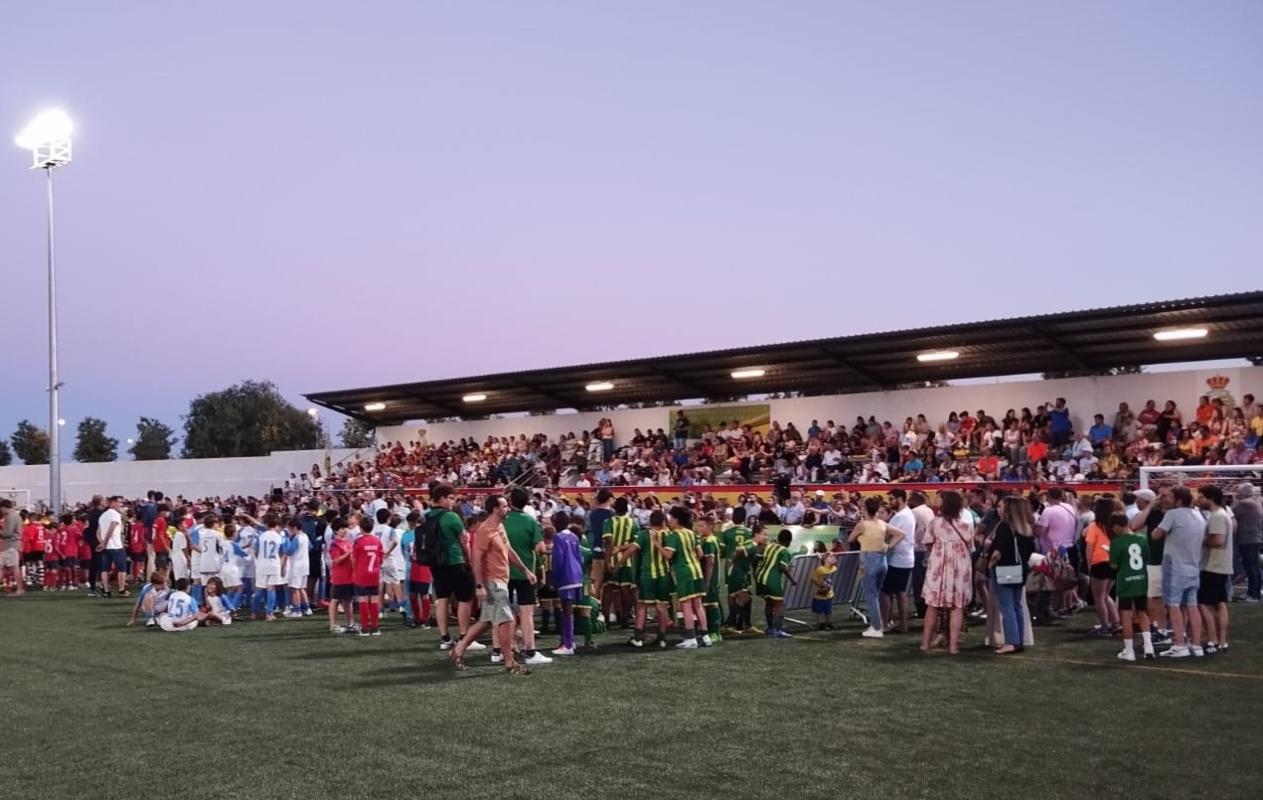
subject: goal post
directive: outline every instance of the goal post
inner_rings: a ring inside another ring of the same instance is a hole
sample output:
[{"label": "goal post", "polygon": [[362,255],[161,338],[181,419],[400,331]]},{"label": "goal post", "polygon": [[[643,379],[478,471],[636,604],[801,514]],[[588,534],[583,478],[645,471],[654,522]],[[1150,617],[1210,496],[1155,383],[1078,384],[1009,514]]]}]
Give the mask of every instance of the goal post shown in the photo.
[{"label": "goal post", "polygon": [[1139,479],[1140,488],[1156,490],[1164,486],[1183,486],[1194,489],[1201,486],[1216,485],[1229,494],[1241,483],[1248,483],[1263,488],[1263,464],[1246,465],[1152,466],[1141,467]]},{"label": "goal post", "polygon": [[0,489],[0,498],[9,499],[13,501],[14,507],[20,510],[25,510],[30,509],[31,492],[27,489]]}]

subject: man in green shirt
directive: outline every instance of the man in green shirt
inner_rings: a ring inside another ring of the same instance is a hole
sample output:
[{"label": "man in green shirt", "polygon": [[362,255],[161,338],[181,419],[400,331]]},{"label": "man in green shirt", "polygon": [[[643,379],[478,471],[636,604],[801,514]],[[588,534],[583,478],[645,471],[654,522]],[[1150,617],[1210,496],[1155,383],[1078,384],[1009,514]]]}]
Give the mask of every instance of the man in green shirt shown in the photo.
[{"label": "man in green shirt", "polygon": [[[551,663],[552,659],[537,651],[535,647],[534,613],[537,602],[536,586],[528,579],[527,572],[534,574],[538,567],[537,556],[544,548],[542,530],[536,520],[524,511],[530,499],[529,491],[521,487],[514,487],[509,493],[510,510],[505,517],[503,524],[509,545],[525,567],[525,571],[514,563],[510,562],[508,589],[510,601],[517,604],[520,629],[522,634],[523,660],[529,666]],[[493,651],[492,662],[499,664],[499,660]]]},{"label": "man in green shirt", "polygon": [[[440,637],[440,650],[449,650],[455,645],[448,631],[449,608],[453,599],[457,604],[457,618],[461,638],[468,631],[475,590],[473,574],[466,553],[468,545],[463,522],[458,514],[453,511],[456,499],[453,487],[446,484],[436,484],[431,491],[431,506],[422,527],[432,521],[438,524],[440,558],[444,562],[433,566],[433,586],[436,600],[435,611]],[[486,646],[476,641],[469,645],[469,650],[483,650]]]},{"label": "man in green shirt", "polygon": [[637,583],[634,565],[625,554],[631,552],[626,549],[634,540],[638,528],[634,520],[629,514],[630,503],[626,497],[619,497],[613,503],[613,516],[604,521],[602,535],[603,549],[607,556],[607,572],[605,585],[611,589],[607,596],[612,595],[610,605],[618,605],[617,614],[622,623],[622,627],[626,628],[634,612]]},{"label": "man in green shirt", "polygon": [[732,510],[733,526],[723,531],[722,554],[727,568],[726,584],[729,601],[728,625],[724,633],[741,634],[752,626],[751,616],[750,574],[756,549],[750,529],[745,526],[748,511],[742,506],[738,506]]}]

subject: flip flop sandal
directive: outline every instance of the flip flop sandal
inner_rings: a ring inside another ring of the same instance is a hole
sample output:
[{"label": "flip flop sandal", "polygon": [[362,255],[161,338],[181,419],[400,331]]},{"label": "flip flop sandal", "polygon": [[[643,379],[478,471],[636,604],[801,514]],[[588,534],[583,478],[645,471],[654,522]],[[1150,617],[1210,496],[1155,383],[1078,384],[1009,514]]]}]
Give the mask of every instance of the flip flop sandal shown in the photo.
[{"label": "flip flop sandal", "polygon": [[531,674],[531,671],[524,666],[519,664],[514,665],[506,668],[506,674],[511,675],[519,675],[523,676]]},{"label": "flip flop sandal", "polygon": [[467,671],[468,666],[462,656],[458,656],[453,653],[449,658],[453,667],[458,671]]}]

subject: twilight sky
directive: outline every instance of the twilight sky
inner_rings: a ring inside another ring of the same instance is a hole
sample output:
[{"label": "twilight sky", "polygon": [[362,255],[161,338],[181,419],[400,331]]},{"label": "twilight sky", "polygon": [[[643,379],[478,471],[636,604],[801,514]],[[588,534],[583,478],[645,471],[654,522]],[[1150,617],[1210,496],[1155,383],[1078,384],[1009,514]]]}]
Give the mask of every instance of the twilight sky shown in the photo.
[{"label": "twilight sky", "polygon": [[[7,138],[43,107],[60,104],[76,118],[75,162],[57,174],[64,417],[102,416],[122,441],[143,413],[179,428],[190,397],[248,377],[272,379],[298,403],[301,392],[843,334],[1256,288],[1263,229],[1263,4],[1256,2],[873,3],[653,2],[610,4],[543,2],[68,2],[8,6],[0,38],[0,131]],[[46,344],[43,183],[14,145],[0,161],[0,388],[0,436],[23,417],[46,421]]]}]

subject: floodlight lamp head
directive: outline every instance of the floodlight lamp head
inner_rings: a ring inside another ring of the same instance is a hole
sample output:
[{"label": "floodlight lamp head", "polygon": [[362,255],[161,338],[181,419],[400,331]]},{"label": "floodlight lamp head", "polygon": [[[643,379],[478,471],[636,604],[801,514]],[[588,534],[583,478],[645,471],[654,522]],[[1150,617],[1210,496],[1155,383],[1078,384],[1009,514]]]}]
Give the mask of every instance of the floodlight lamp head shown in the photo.
[{"label": "floodlight lamp head", "polygon": [[50,169],[70,163],[72,156],[71,140],[70,136],[73,130],[73,124],[66,112],[59,110],[51,110],[40,113],[14,140],[19,146],[31,151],[33,156],[32,169]]}]

